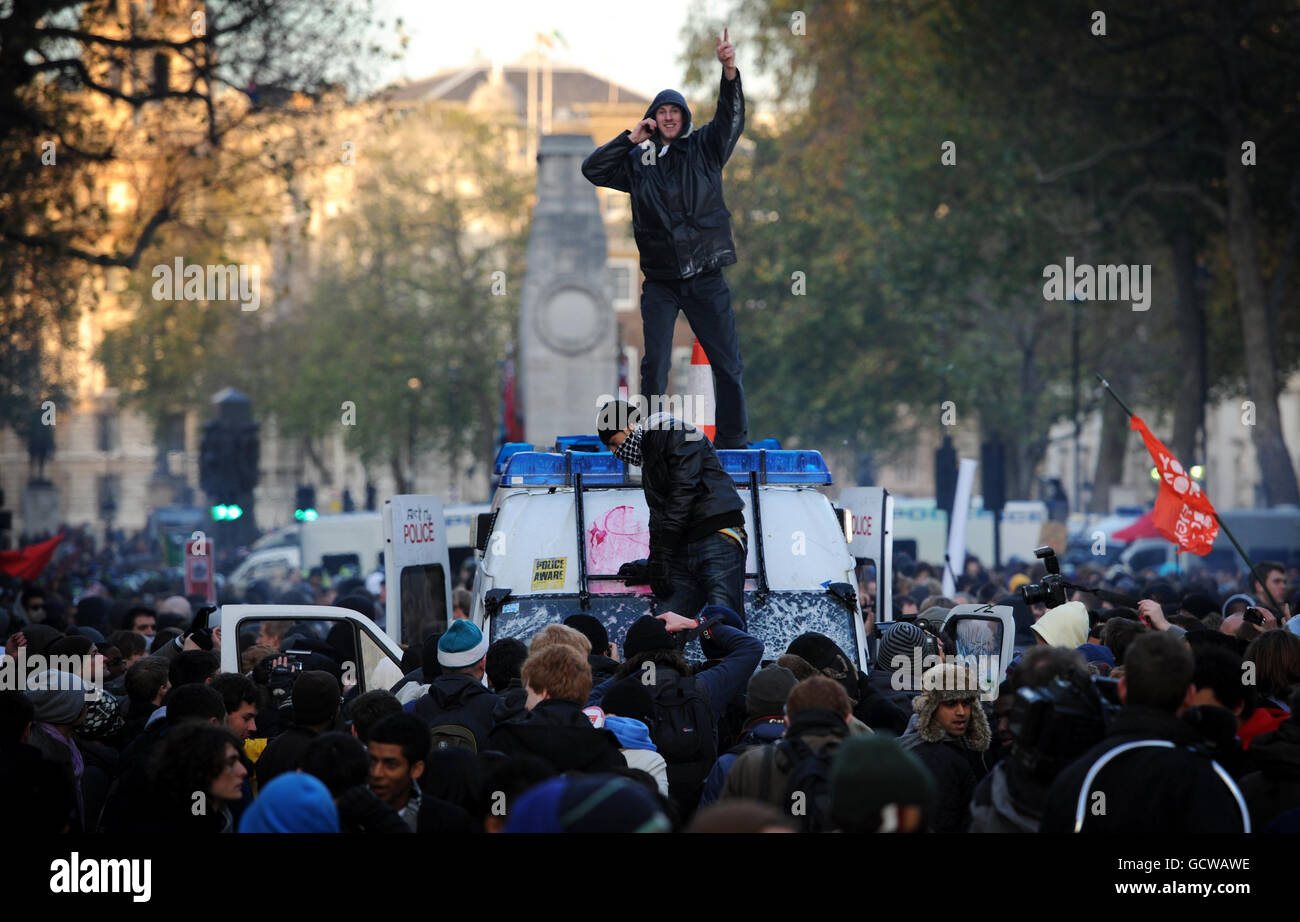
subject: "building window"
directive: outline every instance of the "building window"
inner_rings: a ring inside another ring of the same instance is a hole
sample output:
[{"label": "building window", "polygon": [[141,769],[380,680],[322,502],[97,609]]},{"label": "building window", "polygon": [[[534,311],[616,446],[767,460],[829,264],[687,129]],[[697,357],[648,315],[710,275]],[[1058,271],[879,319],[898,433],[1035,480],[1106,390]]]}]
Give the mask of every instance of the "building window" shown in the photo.
[{"label": "building window", "polygon": [[186,418],[184,414],[177,413],[166,416],[162,422],[159,433],[161,443],[160,448],[166,452],[182,452],[186,451],[185,436],[185,424]]},{"label": "building window", "polygon": [[638,305],[638,293],[636,289],[636,284],[638,275],[636,262],[632,260],[611,260],[608,267],[612,281],[612,303],[616,311],[624,312],[634,310]]},{"label": "building window", "polygon": [[166,53],[159,52],[153,56],[153,84],[152,91],[154,96],[162,96],[169,90],[170,58]]},{"label": "building window", "polygon": [[116,475],[99,475],[97,479],[97,488],[100,514],[102,519],[108,520],[114,518],[120,506],[120,478]]},{"label": "building window", "polygon": [[120,445],[120,426],[118,414],[114,412],[101,412],[96,414],[97,432],[97,447],[100,452],[112,452],[118,449]]}]

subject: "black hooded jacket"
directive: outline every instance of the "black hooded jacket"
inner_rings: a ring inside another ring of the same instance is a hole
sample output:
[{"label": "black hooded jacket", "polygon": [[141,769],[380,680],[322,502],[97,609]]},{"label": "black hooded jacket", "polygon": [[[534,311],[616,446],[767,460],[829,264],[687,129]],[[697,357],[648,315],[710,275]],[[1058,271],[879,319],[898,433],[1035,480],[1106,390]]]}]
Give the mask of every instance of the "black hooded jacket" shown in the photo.
[{"label": "black hooded jacket", "polygon": [[1247,802],[1254,829],[1262,829],[1279,814],[1300,806],[1300,724],[1292,717],[1280,724],[1276,730],[1258,736],[1252,741],[1250,752],[1259,771],[1246,775],[1240,782],[1240,787]]},{"label": "black hooded jacket", "polygon": [[670,90],[662,91],[650,105],[644,117],[649,119],[660,105],[675,104],[683,110],[684,126],[681,134],[664,148],[659,133],[641,145],[632,144],[627,130],[589,155],[582,165],[582,173],[592,184],[630,193],[634,233],[643,274],[650,280],[686,279],[737,262],[729,221],[730,215],[722,195],[722,171],[744,128],[744,99],[739,72],[732,81],[722,77],[714,120],[690,133],[691,113],[682,95]]},{"label": "black hooded jacket", "polygon": [[1061,771],[1048,793],[1039,832],[1066,833],[1074,831],[1077,801],[1088,770],[1101,756],[1124,743],[1141,740],[1167,740],[1176,747],[1133,749],[1117,756],[1094,778],[1085,806],[1084,831],[1108,833],[1242,833],[1242,817],[1232,793],[1214,771],[1212,760],[1205,750],[1202,737],[1192,725],[1168,713],[1149,708],[1129,707],[1116,716],[1104,740]]},{"label": "black hooded jacket", "polygon": [[649,525],[651,553],[670,552],[691,541],[699,540],[722,528],[744,525],[743,503],[729,474],[724,471],[710,442],[674,418],[663,415],[652,429],[648,424],[642,440],[642,484],[650,514]]},{"label": "black hooded jacket", "polygon": [[426,695],[414,702],[413,712],[431,726],[447,724],[464,726],[474,734],[480,751],[485,750],[488,736],[493,726],[493,712],[501,700],[478,681],[463,673],[444,673],[435,678]]},{"label": "black hooded jacket", "polygon": [[572,702],[556,699],[546,699],[516,719],[497,726],[490,735],[488,748],[514,755],[529,754],[544,759],[560,772],[570,771],[595,772],[619,770],[627,767],[616,736],[610,730],[596,729],[581,708]]}]

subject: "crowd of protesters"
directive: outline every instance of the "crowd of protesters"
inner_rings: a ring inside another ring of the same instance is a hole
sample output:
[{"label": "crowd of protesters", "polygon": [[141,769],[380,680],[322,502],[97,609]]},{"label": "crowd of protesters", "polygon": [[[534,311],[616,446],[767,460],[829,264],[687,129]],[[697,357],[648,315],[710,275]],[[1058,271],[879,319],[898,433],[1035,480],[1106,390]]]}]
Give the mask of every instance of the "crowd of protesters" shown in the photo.
[{"label": "crowd of protesters", "polygon": [[[324,646],[293,670],[280,648],[284,631],[270,624],[241,654],[240,672],[222,672],[219,630],[204,650],[191,628],[200,600],[96,585],[72,601],[41,584],[12,585],[0,613],[0,642],[5,659],[77,664],[25,676],[23,687],[0,690],[0,784],[17,827],[35,831],[471,833],[569,831],[817,832],[1243,831],[1300,831],[1300,728],[1290,716],[1300,697],[1300,623],[1291,619],[1298,573],[1265,561],[1238,586],[1201,575],[1164,578],[1077,569],[1066,605],[1027,605],[1017,590],[1042,574],[1025,566],[990,573],[970,559],[951,598],[942,595],[935,567],[899,559],[890,619],[874,611],[874,574],[864,568],[859,589],[869,620],[870,671],[821,634],[803,633],[784,651],[765,650],[734,611],[711,604],[694,619],[672,614],[641,618],[617,639],[591,616],[575,615],[528,638],[489,639],[463,616],[408,651],[401,682],[359,694]],[[950,608],[967,601],[1011,606],[1017,629],[1017,656],[991,688],[962,660],[941,625]],[[275,600],[343,605],[380,620],[382,580],[347,579],[328,585],[311,574]],[[685,643],[696,641],[704,659],[685,656]]]}]

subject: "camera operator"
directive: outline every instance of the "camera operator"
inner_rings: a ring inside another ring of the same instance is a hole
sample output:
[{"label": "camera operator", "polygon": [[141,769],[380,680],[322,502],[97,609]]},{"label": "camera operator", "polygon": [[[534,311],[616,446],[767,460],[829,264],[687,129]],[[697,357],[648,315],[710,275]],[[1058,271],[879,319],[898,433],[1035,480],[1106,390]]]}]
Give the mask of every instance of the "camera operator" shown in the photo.
[{"label": "camera operator", "polygon": [[[1194,660],[1188,644],[1180,637],[1153,631],[1137,636],[1125,654],[1125,673],[1118,683],[1118,696],[1124,707],[1112,721],[1103,740],[1060,772],[1048,792],[1039,832],[1064,833],[1074,830],[1081,799],[1084,807],[1082,830],[1112,834],[1242,832],[1244,827],[1234,788],[1219,775],[1195,726],[1180,718],[1195,701]],[[1084,781],[1096,764],[1106,757],[1112,758],[1083,791]],[[1115,753],[1120,746],[1130,743],[1155,744]]]},{"label": "camera operator", "polygon": [[976,787],[971,806],[971,832],[1037,833],[1048,791],[1059,770],[1102,738],[1102,704],[1078,651],[1042,645],[1027,650],[1002,688],[1001,696],[1011,697],[1009,730],[1013,740],[1010,757],[1000,760]]},{"label": "camera operator", "polygon": [[269,743],[256,765],[256,774],[259,790],[279,774],[298,769],[302,755],[311,741],[325,731],[335,729],[341,701],[341,688],[337,678],[324,670],[306,670],[298,674],[292,684],[292,705],[293,723]]},{"label": "camera operator", "polygon": [[1076,649],[1087,642],[1089,634],[1089,620],[1088,613],[1082,602],[1069,602],[1050,609],[1032,625],[1031,630],[1035,637],[1038,645]]}]

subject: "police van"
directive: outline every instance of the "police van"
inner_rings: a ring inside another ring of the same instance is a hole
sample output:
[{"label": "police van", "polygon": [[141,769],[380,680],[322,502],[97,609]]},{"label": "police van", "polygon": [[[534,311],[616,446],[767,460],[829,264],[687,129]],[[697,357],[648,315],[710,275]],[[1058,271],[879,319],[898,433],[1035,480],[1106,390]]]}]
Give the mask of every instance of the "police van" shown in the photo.
[{"label": "police van", "polygon": [[[528,443],[509,443],[499,453],[493,474],[499,478],[490,513],[480,515],[474,526],[478,560],[472,617],[494,640],[505,636],[527,640],[542,627],[581,612],[598,617],[616,644],[638,617],[663,613],[647,586],[627,586],[616,574],[623,564],[649,555],[649,514],[637,468],[625,466],[592,435],[559,438],[553,450],[537,450]],[[847,519],[820,490],[831,484],[831,473],[818,451],[759,448],[716,452],[744,502],[745,529],[750,537],[746,564],[745,615],[750,633],[764,642],[768,660],[782,654],[795,637],[810,630],[827,635],[865,670],[867,663],[863,618],[856,591],[855,560],[848,547]]]}]

